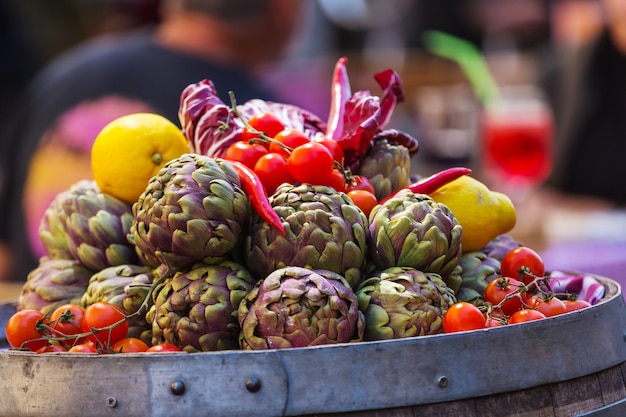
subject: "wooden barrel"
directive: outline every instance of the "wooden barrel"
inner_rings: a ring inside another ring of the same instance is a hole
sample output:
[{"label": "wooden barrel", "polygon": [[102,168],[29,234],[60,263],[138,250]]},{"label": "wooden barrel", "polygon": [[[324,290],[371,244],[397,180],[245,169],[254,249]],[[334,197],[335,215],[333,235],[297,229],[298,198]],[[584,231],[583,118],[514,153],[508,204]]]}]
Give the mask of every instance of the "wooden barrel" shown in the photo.
[{"label": "wooden barrel", "polygon": [[361,416],[365,417],[442,416],[626,416],[626,308],[620,286],[612,280],[600,278],[607,290],[607,296],[599,303],[587,309],[538,321],[471,332],[384,341],[265,351],[235,351],[189,354],[68,355],[63,353],[42,355],[26,352],[0,351],[0,416],[20,416],[131,416],[136,417],[193,416]]}]

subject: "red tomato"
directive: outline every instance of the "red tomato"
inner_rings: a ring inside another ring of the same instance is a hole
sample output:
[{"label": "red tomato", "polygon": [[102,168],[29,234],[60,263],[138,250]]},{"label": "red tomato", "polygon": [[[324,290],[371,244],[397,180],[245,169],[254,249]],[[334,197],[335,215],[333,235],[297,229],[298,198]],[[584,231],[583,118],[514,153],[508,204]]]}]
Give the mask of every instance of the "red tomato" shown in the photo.
[{"label": "red tomato", "polygon": [[149,347],[146,343],[139,339],[134,337],[125,337],[114,344],[111,349],[111,353],[130,353],[143,352],[147,351]]},{"label": "red tomato", "polygon": [[146,352],[154,353],[159,352],[181,352],[181,349],[175,345],[170,343],[159,343],[161,344],[154,345],[148,348]]},{"label": "red tomato", "polygon": [[67,352],[66,348],[60,345],[56,344],[51,344],[53,345],[48,345],[43,347],[36,352],[39,354],[47,353],[62,352]]},{"label": "red tomato", "polygon": [[543,319],[547,317],[539,311],[531,309],[523,309],[515,312],[510,316],[509,320],[509,324],[513,324],[531,321]]},{"label": "red tomato", "polygon": [[49,321],[49,325],[51,329],[51,334],[55,337],[67,337],[66,340],[59,341],[65,348],[69,348],[77,343],[77,337],[70,337],[79,334],[83,332],[82,327],[82,322],[84,315],[85,309],[79,305],[73,304],[65,304],[54,310],[50,316]]},{"label": "red tomato", "polygon": [[288,160],[288,168],[291,175],[295,180],[301,183],[316,184],[326,184],[334,168],[334,160],[329,150],[323,145],[314,142],[310,142],[294,148]]},{"label": "red tomato", "polygon": [[239,141],[229,146],[224,155],[224,159],[241,162],[253,170],[256,163],[260,157],[268,153],[268,150],[263,145],[257,144],[251,144],[247,142]]},{"label": "red tomato", "polygon": [[311,142],[309,137],[297,130],[293,129],[285,129],[274,136],[274,141],[270,142],[269,151],[280,154],[288,160],[292,151],[287,150],[283,146],[294,149],[301,145]]},{"label": "red tomato", "polygon": [[344,155],[344,151],[337,141],[327,137],[323,137],[321,138],[317,138],[313,141],[320,143],[326,147],[330,151],[333,156],[333,159],[343,165]]},{"label": "red tomato", "polygon": [[87,341],[87,342],[79,344],[76,345],[67,350],[67,352],[76,353],[98,353],[96,347],[96,346],[93,342],[89,341]]},{"label": "red tomato", "polygon": [[335,168],[327,181],[324,185],[330,186],[339,192],[346,192],[346,179],[343,173],[339,170]]},{"label": "red tomato", "polygon": [[[268,137],[272,138],[281,131],[285,129],[283,122],[276,116],[270,113],[262,112],[250,117],[247,122],[254,130],[265,133]],[[245,126],[241,135],[241,140],[245,142],[258,138],[258,134],[251,131]]]},{"label": "red tomato", "polygon": [[581,299],[577,299],[575,300],[563,300],[563,302],[566,307],[567,312],[575,311],[590,307],[591,307],[591,305],[588,301]]},{"label": "red tomato", "polygon": [[442,324],[445,333],[451,333],[485,328],[486,319],[479,308],[472,304],[467,302],[457,302],[450,307],[444,314]]},{"label": "red tomato", "polygon": [[509,316],[522,307],[522,299],[518,291],[521,285],[519,281],[513,278],[507,277],[502,277],[491,280],[487,285],[484,292],[484,300],[492,304],[497,309],[499,308],[505,315]]},{"label": "red tomato", "polygon": [[7,322],[5,330],[8,343],[15,348],[23,347],[35,351],[45,347],[48,343],[47,339],[35,340],[45,336],[37,328],[39,324],[43,324],[47,321],[42,312],[34,309],[24,309],[13,314]]},{"label": "red tomato", "polygon": [[505,315],[495,312],[490,313],[492,314],[485,315],[486,325],[486,327],[499,327],[508,324],[508,319]]},{"label": "red tomato", "polygon": [[547,317],[556,316],[567,312],[567,308],[563,301],[554,296],[550,297],[545,297],[541,295],[533,295],[528,299],[527,304],[530,308],[534,309],[541,312]]},{"label": "red tomato", "polygon": [[361,190],[365,190],[375,195],[376,193],[375,189],[370,180],[366,177],[359,175],[353,175],[351,179],[351,183],[347,187],[347,191],[356,190],[360,189]]},{"label": "red tomato", "polygon": [[373,208],[378,204],[376,196],[368,191],[364,190],[351,190],[347,194],[351,199],[364,213],[368,218]]},{"label": "red tomato", "polygon": [[533,250],[527,247],[522,246],[513,249],[505,255],[501,263],[501,272],[502,276],[506,276],[513,277],[522,281],[525,285],[529,285],[536,277],[544,277],[545,273],[545,266],[541,257]]},{"label": "red tomato", "polygon": [[275,153],[268,153],[260,158],[255,165],[254,170],[264,187],[267,194],[269,195],[273,194],[278,186],[284,183],[293,183],[295,182],[289,171],[287,162],[282,155]]},{"label": "red tomato", "polygon": [[[125,337],[128,331],[128,322],[125,317],[123,310],[117,306],[106,302],[97,302],[87,307],[84,314],[82,324],[83,333],[94,332],[87,339],[97,344],[96,340],[105,345],[112,345]],[[107,328],[114,325],[116,326],[109,329]]]}]

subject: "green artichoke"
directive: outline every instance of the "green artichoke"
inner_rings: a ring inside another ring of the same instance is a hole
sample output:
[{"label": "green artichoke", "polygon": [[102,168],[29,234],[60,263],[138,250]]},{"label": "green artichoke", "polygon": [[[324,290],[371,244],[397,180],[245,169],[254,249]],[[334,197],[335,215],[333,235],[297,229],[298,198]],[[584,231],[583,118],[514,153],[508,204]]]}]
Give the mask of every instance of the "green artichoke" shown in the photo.
[{"label": "green artichoke", "polygon": [[311,270],[300,267],[287,267],[276,270],[260,281],[239,305],[238,315],[241,328],[240,344],[244,350],[258,350],[303,347],[363,340],[364,316],[358,308],[358,301],[354,292],[346,280],[341,276],[331,271],[321,270]]},{"label": "green artichoke", "polygon": [[364,340],[377,340],[394,339],[435,334],[443,332],[442,323],[443,315],[456,300],[453,292],[441,278],[438,274],[422,272],[413,268],[401,267],[391,267],[363,281],[356,291],[360,310],[364,312],[366,324],[364,335]]},{"label": "green artichoke", "polygon": [[388,142],[386,139],[376,139],[373,143],[368,153],[361,162],[357,171],[357,174],[367,177],[374,187],[376,197],[380,199],[410,184],[411,157],[409,151],[405,146]]},{"label": "green artichoke", "polygon": [[257,279],[261,279],[278,269],[288,266],[298,266],[313,269],[329,270],[341,275],[355,288],[361,278],[361,270],[365,267],[367,251],[367,217],[344,193],[338,193],[330,187],[303,184],[298,186],[282,185],[270,198],[273,208],[281,218],[286,229],[284,234],[273,229],[257,215],[251,227],[250,235],[245,238],[242,246],[244,263]]},{"label": "green artichoke", "polygon": [[128,336],[140,338],[147,343],[151,341],[150,326],[145,318],[145,314],[135,314],[144,302],[153,282],[154,274],[150,267],[138,265],[120,265],[101,270],[91,277],[87,288],[81,299],[81,304],[84,308],[101,301],[113,304],[121,308],[129,318],[129,327]]},{"label": "green artichoke", "polygon": [[126,238],[133,219],[131,206],[112,196],[100,192],[94,181],[82,180],[71,186],[69,190],[58,194],[46,211],[40,224],[39,233],[40,239],[49,257],[53,259],[76,259],[94,272],[111,266],[139,262],[134,248]]},{"label": "green artichoke", "polygon": [[461,241],[462,227],[449,209],[444,205],[436,202],[426,195],[415,194],[409,190],[402,190],[392,198],[374,208],[370,214],[369,234],[370,238],[370,256],[380,270],[395,266],[410,267],[426,272],[437,273],[445,280],[454,273],[462,253]]},{"label": "green artichoke", "polygon": [[500,261],[480,251],[463,254],[460,260],[460,265],[462,269],[461,276],[461,285],[456,294],[458,301],[473,301],[478,299],[482,299],[485,289],[488,283],[500,275]]},{"label": "green artichoke", "polygon": [[228,162],[222,159],[192,154],[186,154],[167,163],[149,183],[145,191],[133,206],[134,220],[131,227],[130,239],[136,246],[137,252],[143,263],[156,268],[162,262],[173,268],[182,268],[190,266],[196,262],[218,262],[228,256],[239,240],[243,222],[250,216],[250,202],[241,187],[238,174]]},{"label": "green artichoke", "polygon": [[153,295],[154,303],[146,315],[146,320],[152,324],[153,344],[166,342],[171,343],[188,352],[230,350],[239,348],[239,333],[240,329],[237,317],[237,309],[242,299],[253,287],[256,282],[250,273],[240,265],[231,261],[224,261],[218,264],[196,263],[186,272],[178,272],[173,277],[165,278],[162,284],[156,286]]},{"label": "green artichoke", "polygon": [[59,306],[69,303],[74,304],[80,304],[81,298],[87,288],[93,272],[76,260],[41,258],[37,267],[29,273],[20,293],[17,304],[17,309],[36,309],[41,311],[45,314],[50,313]]}]

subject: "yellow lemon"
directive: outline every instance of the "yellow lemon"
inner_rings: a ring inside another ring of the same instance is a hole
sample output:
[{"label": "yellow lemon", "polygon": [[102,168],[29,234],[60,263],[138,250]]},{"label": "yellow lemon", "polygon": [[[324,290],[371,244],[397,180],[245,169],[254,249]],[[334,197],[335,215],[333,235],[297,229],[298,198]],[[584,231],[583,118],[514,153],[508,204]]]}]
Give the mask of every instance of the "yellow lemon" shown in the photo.
[{"label": "yellow lemon", "polygon": [[130,204],[134,203],[146,188],[149,181],[165,163],[180,156],[185,153],[189,152],[189,147],[186,139],[181,130],[173,123],[161,115],[150,113],[135,113],[117,118],[105,126],[98,135],[92,147],[91,156],[91,166],[93,177],[102,192],[118,198]]},{"label": "yellow lemon", "polygon": [[516,222],[516,211],[510,198],[504,194],[489,190],[486,185],[470,176],[463,176],[440,188],[430,195],[434,200],[447,206],[458,220],[462,227],[462,247],[464,252],[476,251],[482,249],[488,242],[496,237],[513,229]]}]

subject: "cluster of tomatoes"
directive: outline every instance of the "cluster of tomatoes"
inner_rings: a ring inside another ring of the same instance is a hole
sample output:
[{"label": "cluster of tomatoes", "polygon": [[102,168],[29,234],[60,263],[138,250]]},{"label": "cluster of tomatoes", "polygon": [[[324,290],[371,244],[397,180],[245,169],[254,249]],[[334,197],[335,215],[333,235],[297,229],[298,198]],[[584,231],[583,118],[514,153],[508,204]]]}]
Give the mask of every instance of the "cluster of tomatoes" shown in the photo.
[{"label": "cluster of tomatoes", "polygon": [[9,318],[6,327],[6,339],[13,348],[27,349],[38,353],[55,352],[98,353],[170,352],[181,351],[177,346],[167,343],[149,346],[140,339],[133,337],[128,337],[128,319],[120,308],[115,305],[105,302],[97,302],[86,308],[73,304],[67,304],[57,307],[50,315],[44,315],[41,311],[34,309],[25,309],[17,312]]},{"label": "cluster of tomatoes", "polygon": [[241,162],[255,172],[263,186],[267,195],[272,195],[280,184],[287,183],[304,183],[331,186],[337,191],[345,192],[367,215],[377,203],[374,188],[367,178],[356,175],[352,175],[343,168],[344,152],[341,146],[333,139],[326,137],[311,139],[302,132],[295,129],[286,128],[280,119],[271,113],[262,112],[251,116],[246,122],[239,141],[234,143],[225,151],[224,159]]},{"label": "cluster of tomatoes", "polygon": [[570,294],[566,294],[561,297],[551,291],[545,276],[545,266],[541,257],[532,249],[523,246],[510,250],[501,261],[501,276],[490,281],[485,289],[481,306],[466,302],[457,302],[446,311],[443,318],[443,324],[444,332],[449,333],[487,328],[538,320],[589,307],[591,304],[585,300],[572,298]]}]

